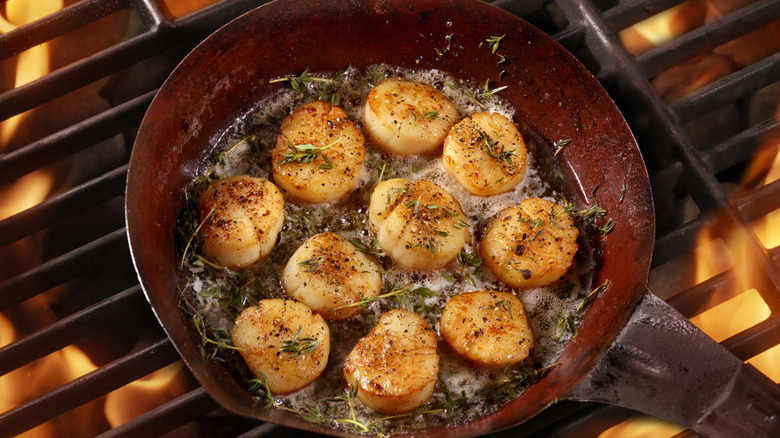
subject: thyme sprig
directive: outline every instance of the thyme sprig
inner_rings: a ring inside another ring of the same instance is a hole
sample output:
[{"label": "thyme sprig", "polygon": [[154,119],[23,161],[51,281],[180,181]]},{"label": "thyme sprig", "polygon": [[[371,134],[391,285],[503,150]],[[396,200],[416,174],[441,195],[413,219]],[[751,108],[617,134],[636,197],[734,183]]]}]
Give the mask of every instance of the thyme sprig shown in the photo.
[{"label": "thyme sprig", "polygon": [[411,109],[409,109],[413,123],[412,123],[414,127],[418,121],[424,119],[429,119],[434,120],[439,119],[439,110],[425,112],[421,114],[417,114]]},{"label": "thyme sprig", "polygon": [[346,308],[361,307],[364,311],[367,310],[368,305],[374,302],[383,300],[387,298],[396,298],[400,302],[402,298],[410,296],[429,297],[434,296],[437,294],[428,288],[424,287],[418,287],[413,289],[409,286],[403,287],[397,286],[386,280],[383,293],[374,297],[368,297],[367,299],[361,291],[361,300],[331,309],[334,311]]},{"label": "thyme sprig", "polygon": [[308,75],[308,67],[298,76],[276,78],[276,79],[269,80],[269,83],[275,83],[288,82],[290,87],[294,90],[299,92],[306,91],[306,85],[313,82],[332,83],[336,80],[332,78],[327,78],[313,77]]},{"label": "thyme sprig", "polygon": [[269,407],[274,405],[273,396],[268,385],[267,379],[265,375],[257,369],[256,371],[259,376],[251,379],[246,382],[249,384],[249,391],[255,394],[261,401],[265,403],[265,407]]},{"label": "thyme sprig", "polygon": [[304,272],[308,273],[312,273],[316,271],[319,267],[322,261],[326,257],[322,256],[317,256],[298,262],[298,265],[304,267]]},{"label": "thyme sprig", "polygon": [[556,157],[571,141],[570,139],[564,139],[566,140],[561,140],[557,141],[552,145],[554,145],[556,149],[552,157]]},{"label": "thyme sprig", "polygon": [[578,332],[577,325],[582,320],[582,315],[587,308],[607,287],[610,283],[610,280],[607,280],[599,286],[595,288],[585,296],[579,306],[572,313],[565,315],[562,312],[558,311],[554,314],[553,318],[556,323],[556,333],[555,340],[560,340],[567,334],[572,337],[576,336]]},{"label": "thyme sprig", "polygon": [[350,243],[355,246],[357,250],[365,254],[373,256],[378,258],[382,258],[386,256],[383,252],[379,250],[378,245],[378,241],[377,236],[373,236],[369,244],[366,244],[361,240],[357,237],[351,237],[347,239]]},{"label": "thyme sprig", "polygon": [[291,354],[286,358],[292,359],[301,355],[302,354],[306,354],[313,353],[320,346],[320,340],[308,337],[300,338],[302,327],[299,327],[291,340],[284,340],[280,351]]},{"label": "thyme sprig", "polygon": [[[339,138],[321,148],[309,143],[294,145],[285,139],[287,145],[295,152],[291,152],[283,154],[283,159],[280,163],[281,165],[295,162],[302,163],[311,163],[327,149],[337,144],[342,140]],[[334,167],[332,163],[326,156],[322,155],[326,163],[319,167],[326,170]]]},{"label": "thyme sprig", "polygon": [[462,270],[461,275],[466,278],[472,285],[476,286],[476,283],[473,277],[473,271],[480,267],[484,260],[483,258],[479,257],[474,253],[469,253],[464,247],[457,256],[456,258],[458,262],[462,265]]},{"label": "thyme sprig", "polygon": [[182,255],[182,259],[179,268],[179,270],[183,269],[184,264],[190,247],[195,239],[199,234],[200,230],[205,223],[214,213],[216,209],[215,205],[209,212],[206,217],[202,219],[195,229],[191,234],[184,248]]},{"label": "thyme sprig", "polygon": [[496,154],[496,146],[494,141],[484,130],[477,129],[479,139],[483,144],[482,150],[490,157],[497,160],[500,166],[502,161],[506,161],[509,165],[513,165],[513,157],[515,154],[515,149],[506,151],[504,145],[501,145],[500,151]]}]

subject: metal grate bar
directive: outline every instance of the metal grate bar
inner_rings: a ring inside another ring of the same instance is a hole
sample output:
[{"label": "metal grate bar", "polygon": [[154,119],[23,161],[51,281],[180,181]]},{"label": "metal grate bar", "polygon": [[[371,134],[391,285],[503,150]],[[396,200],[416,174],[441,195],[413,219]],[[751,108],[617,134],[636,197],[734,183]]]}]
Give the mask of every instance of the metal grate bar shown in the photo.
[{"label": "metal grate bar", "polygon": [[[235,13],[235,9],[228,9],[228,1],[223,7],[205,8],[174,22],[169,26],[160,26],[60,69],[36,80],[0,95],[0,121],[34,108],[54,98],[62,96],[81,87],[149,58],[176,47],[190,48],[233,17],[228,11]],[[251,6],[257,6],[259,2],[251,2],[247,0],[233,2],[240,12],[244,6],[248,11]],[[0,36],[0,44],[4,40],[4,36]]]},{"label": "metal grate bar", "polygon": [[41,44],[119,10],[127,6],[127,0],[83,0],[36,21],[13,30],[3,35],[0,39],[0,60],[16,55],[34,46]]},{"label": "metal grate bar", "polygon": [[124,130],[138,125],[155,94],[155,90],[118,105],[101,113],[28,145],[15,151],[0,156],[0,184],[9,182],[45,165],[77,152],[120,133]]},{"label": "metal grate bar", "polygon": [[670,8],[671,8],[688,0],[660,0],[648,2],[647,0],[628,0],[604,12],[603,17],[609,28],[617,32]]},{"label": "metal grate bar", "polygon": [[[137,315],[149,310],[147,304],[143,297],[140,286],[137,285],[63,319],[25,338],[4,347],[0,348],[0,376],[1,376],[54,352],[108,325],[115,325],[121,322],[126,322],[131,315]],[[128,315],[123,318],[115,315]]]},{"label": "metal grate bar", "polygon": [[776,316],[767,319],[723,341],[722,345],[742,360],[747,360],[773,347],[780,344],[780,317]]},{"label": "metal grate bar", "polygon": [[0,415],[0,437],[8,437],[16,435],[54,418],[59,415],[100,397],[126,384],[143,377],[179,359],[178,355],[169,339],[164,338],[144,349],[102,367],[70,382],[43,396]]},{"label": "metal grate bar", "polygon": [[104,433],[99,435],[98,438],[154,436],[159,436],[172,431],[217,409],[219,405],[207,394],[204,388],[200,387],[174,400],[160,406]]},{"label": "metal grate bar", "polygon": [[780,51],[739,71],[709,85],[690,95],[677,100],[669,105],[681,125],[689,122],[725,105],[759,90],[764,87],[777,81],[780,76]]},{"label": "metal grate bar", "polygon": [[693,57],[709,51],[723,44],[753,31],[780,18],[780,0],[762,0],[740,9],[722,18],[676,38],[670,42],[659,47],[652,49],[637,57],[637,62],[647,78],[653,77],[673,66],[681,63]]},{"label": "metal grate bar", "polygon": [[128,165],[124,165],[97,178],[49,199],[15,215],[0,221],[0,247],[9,244],[50,226],[55,222],[80,212],[91,206],[123,194]]},{"label": "metal grate bar", "polygon": [[761,145],[765,136],[771,132],[780,128],[780,125],[776,119],[772,118],[756,125],[718,144],[702,153],[703,161],[712,173],[718,173],[736,164],[744,162],[753,157],[756,152]]},{"label": "metal grate bar", "polygon": [[780,179],[757,189],[736,200],[736,204],[739,212],[749,221],[755,220],[775,210],[780,209]]},{"label": "metal grate bar", "polygon": [[82,273],[90,271],[86,267],[97,269],[107,261],[114,264],[123,257],[129,258],[129,250],[124,227],[50,261],[44,263],[30,270],[10,279],[0,283],[0,311],[26,300],[38,294],[67,281]]}]

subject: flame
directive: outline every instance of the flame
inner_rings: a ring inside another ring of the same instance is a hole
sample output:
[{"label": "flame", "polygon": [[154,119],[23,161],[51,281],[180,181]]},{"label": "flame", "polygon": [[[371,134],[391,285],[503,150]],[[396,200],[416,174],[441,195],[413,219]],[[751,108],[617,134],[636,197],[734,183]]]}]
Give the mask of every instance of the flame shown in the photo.
[{"label": "flame", "polygon": [[54,184],[54,177],[51,172],[45,169],[41,169],[28,174],[22,177],[10,184],[0,189],[2,195],[3,201],[0,205],[0,220],[4,219],[29,208],[43,201],[49,194]]},{"label": "flame", "polygon": [[600,434],[598,438],[667,438],[675,436],[686,429],[682,427],[650,416],[643,415],[639,415],[610,428]]},{"label": "flame", "polygon": [[[771,311],[761,296],[759,291],[749,286],[751,267],[751,258],[747,252],[750,234],[737,230],[724,237],[734,273],[735,281],[727,287],[733,288],[728,293],[735,297],[716,306],[691,319],[700,329],[719,342],[761,322],[771,316]],[[749,190],[777,181],[780,177],[780,132],[773,132],[765,137],[764,143],[749,168],[742,185]],[[751,222],[750,228],[764,248],[774,248],[780,245],[780,210],[776,210]],[[780,383],[780,344],[747,361],[776,382]],[[703,281],[713,275],[711,260],[724,259],[723,254],[711,253],[697,256],[697,281]],[[708,229],[703,232],[700,238],[704,240],[711,240],[714,230]],[[780,104],[776,112],[776,116],[780,121]]]},{"label": "flame", "polygon": [[[0,377],[0,412],[4,412],[30,400],[34,399],[96,369],[96,367],[86,355],[76,347],[68,346]],[[16,340],[16,334],[14,328],[9,319],[0,312],[0,346],[5,346]],[[19,436],[26,437],[59,437],[61,431],[51,423],[45,423]]]},{"label": "flame", "polygon": [[108,394],[105,404],[105,415],[111,427],[116,427],[177,397],[186,393],[182,362],[176,362],[157,371],[142,379],[133,382]]}]

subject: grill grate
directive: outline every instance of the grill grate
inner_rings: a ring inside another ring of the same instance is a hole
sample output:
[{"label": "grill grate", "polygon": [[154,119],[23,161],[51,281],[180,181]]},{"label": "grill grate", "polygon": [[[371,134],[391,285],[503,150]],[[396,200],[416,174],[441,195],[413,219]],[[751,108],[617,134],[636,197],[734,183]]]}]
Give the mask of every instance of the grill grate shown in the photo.
[{"label": "grill grate", "polygon": [[[638,140],[650,172],[658,215],[658,231],[650,282],[663,265],[688,256],[702,228],[713,221],[744,234],[758,269],[754,285],[771,310],[770,318],[723,341],[724,347],[746,360],[780,343],[780,248],[766,249],[748,227],[754,220],[780,208],[780,181],[732,198],[719,177],[755,155],[762,138],[779,127],[774,117],[747,123],[740,119],[732,133],[710,146],[695,143],[686,130],[718,108],[737,104],[780,79],[780,52],[672,102],[664,102],[647,81],[667,69],[780,18],[780,0],[762,0],[636,57],[627,54],[616,33],[667,8],[680,4],[682,0],[630,0],[625,2],[560,0],[548,1],[494,0],[494,4],[524,18],[546,31],[576,56],[594,73],[622,110]],[[125,158],[107,162],[89,177],[45,201],[0,222],[0,249],[5,250],[52,230],[67,229],[91,214],[106,214],[97,229],[44,250],[40,261],[22,272],[0,273],[0,311],[11,313],[30,299],[69,285],[78,303],[60,310],[54,322],[0,349],[0,376],[68,346],[92,338],[97,330],[110,342],[149,338],[141,350],[121,349],[103,358],[97,369],[0,415],[0,436],[11,436],[39,425],[177,361],[178,356],[153,317],[134,276],[119,208],[127,169]],[[0,94],[0,121],[31,110],[93,83],[109,81],[113,88],[110,108],[0,155],[0,184],[10,183],[47,166],[78,158],[85,150],[103,147],[105,141],[120,137],[128,150],[144,113],[165,76],[186,53],[216,28],[265,1],[226,0],[177,19],[170,18],[160,0],[82,0],[55,14],[0,36],[0,61],[122,10],[129,10],[139,26],[129,39],[65,66],[33,82]],[[100,436],[161,435],[169,432],[208,435],[273,436],[283,428],[239,418],[222,411],[195,383],[189,392],[115,428]],[[624,408],[562,401],[519,428],[496,436],[571,436],[593,436],[634,414]],[[737,274],[730,269],[702,283],[683,287],[665,298],[689,318],[732,297],[720,287]],[[122,81],[150,65],[163,66],[144,80],[146,89],[126,91]],[[678,214],[682,202],[692,202],[699,214],[687,219]]]}]

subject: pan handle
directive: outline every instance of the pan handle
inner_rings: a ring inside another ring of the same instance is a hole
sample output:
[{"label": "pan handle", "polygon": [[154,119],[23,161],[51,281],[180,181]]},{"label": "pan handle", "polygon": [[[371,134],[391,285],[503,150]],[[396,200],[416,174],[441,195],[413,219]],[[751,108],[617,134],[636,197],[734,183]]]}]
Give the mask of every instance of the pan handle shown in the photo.
[{"label": "pan handle", "polygon": [[600,402],[621,406],[673,421],[708,437],[780,437],[780,387],[750,365],[744,363],[697,328],[673,308],[647,290],[626,326],[592,370],[567,398],[574,400]]}]

